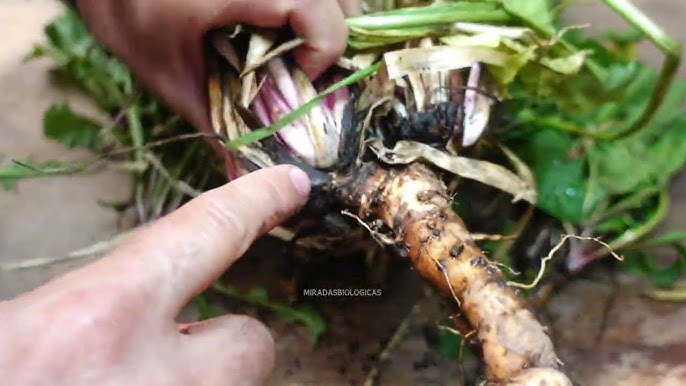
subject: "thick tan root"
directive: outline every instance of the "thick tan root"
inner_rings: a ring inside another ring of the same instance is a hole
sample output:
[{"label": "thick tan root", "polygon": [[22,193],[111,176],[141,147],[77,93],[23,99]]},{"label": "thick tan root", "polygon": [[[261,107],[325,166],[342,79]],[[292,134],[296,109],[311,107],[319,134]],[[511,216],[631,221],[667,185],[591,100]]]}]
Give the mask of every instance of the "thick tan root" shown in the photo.
[{"label": "thick tan root", "polygon": [[[409,259],[417,271],[444,296],[458,303],[463,320],[461,331],[475,339],[481,346],[490,381],[499,384],[522,385],[571,385],[570,381],[560,370],[561,366],[545,328],[541,325],[514,288],[510,287],[498,267],[490,262],[475,244],[461,219],[451,209],[451,201],[445,185],[431,170],[420,164],[414,164],[402,169],[388,170],[373,164],[368,164],[358,169],[355,175],[336,180],[336,192],[344,204],[357,210],[357,215],[366,221],[381,219],[396,242],[400,255]],[[543,379],[548,383],[533,383]],[[541,378],[545,373],[551,376]]]}]

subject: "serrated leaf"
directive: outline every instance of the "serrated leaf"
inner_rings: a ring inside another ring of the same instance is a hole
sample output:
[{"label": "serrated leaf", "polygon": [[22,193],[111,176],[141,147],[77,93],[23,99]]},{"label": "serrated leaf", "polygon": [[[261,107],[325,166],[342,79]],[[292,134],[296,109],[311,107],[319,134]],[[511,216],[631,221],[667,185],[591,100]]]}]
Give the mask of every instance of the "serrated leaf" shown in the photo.
[{"label": "serrated leaf", "polygon": [[46,137],[57,141],[71,148],[78,147],[88,148],[93,150],[97,149],[100,143],[100,135],[101,125],[90,119],[76,113],[70,109],[68,105],[64,104],[58,104],[50,107],[44,115],[43,122],[43,132]]},{"label": "serrated leaf", "polygon": [[86,91],[104,111],[110,112],[123,106],[126,99],[125,95],[131,92],[131,75],[127,68],[120,62],[109,55],[101,46],[96,44],[95,40],[78,14],[73,9],[67,9],[64,13],[45,27],[44,32],[47,39],[46,43],[34,46],[33,50],[25,59],[29,59],[40,56],[47,56],[53,59],[62,73],[67,75],[74,80],[79,87]]}]

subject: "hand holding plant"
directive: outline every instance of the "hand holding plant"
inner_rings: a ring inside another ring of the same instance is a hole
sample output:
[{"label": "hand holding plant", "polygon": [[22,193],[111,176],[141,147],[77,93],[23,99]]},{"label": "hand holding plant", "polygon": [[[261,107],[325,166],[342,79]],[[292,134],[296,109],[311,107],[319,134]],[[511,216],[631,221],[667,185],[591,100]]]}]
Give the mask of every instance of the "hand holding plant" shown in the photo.
[{"label": "hand holding plant", "polygon": [[132,69],[146,86],[153,90],[173,108],[200,129],[209,130],[205,88],[206,80],[203,57],[203,35],[211,29],[235,23],[244,23],[258,27],[273,28],[290,25],[294,32],[305,39],[305,44],[295,51],[295,59],[310,78],[314,78],[336,60],[346,47],[347,30],[344,20],[345,15],[352,15],[359,12],[359,0],[244,0],[232,1],[218,0],[194,2],[174,0],[139,1],[79,0],[77,4],[89,27],[99,40]]}]

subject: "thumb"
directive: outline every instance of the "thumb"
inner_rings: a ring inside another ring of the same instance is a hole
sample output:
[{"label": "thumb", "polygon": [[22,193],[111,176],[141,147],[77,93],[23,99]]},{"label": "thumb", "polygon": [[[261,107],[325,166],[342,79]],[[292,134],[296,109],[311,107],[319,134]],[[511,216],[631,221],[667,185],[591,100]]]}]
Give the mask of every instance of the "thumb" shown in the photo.
[{"label": "thumb", "polygon": [[180,332],[189,335],[184,349],[187,356],[189,368],[201,385],[231,385],[248,386],[264,384],[274,367],[274,341],[268,329],[261,323],[255,319],[242,315],[225,315],[220,317],[186,325],[180,326]]}]

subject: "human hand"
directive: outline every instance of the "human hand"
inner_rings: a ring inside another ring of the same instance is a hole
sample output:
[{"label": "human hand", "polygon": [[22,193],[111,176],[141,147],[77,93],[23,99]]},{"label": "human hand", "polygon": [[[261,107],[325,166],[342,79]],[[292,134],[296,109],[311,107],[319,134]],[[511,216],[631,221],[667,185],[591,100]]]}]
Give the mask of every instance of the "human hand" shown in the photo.
[{"label": "human hand", "polygon": [[235,23],[243,23],[268,28],[276,28],[288,24],[293,28],[294,32],[306,40],[305,44],[294,51],[294,58],[305,72],[313,79],[338,58],[345,48],[347,36],[344,14],[351,15],[360,13],[360,0],[209,0],[199,1],[165,0],[127,1],[117,0],[76,0],[77,5],[91,30],[105,46],[126,63],[146,86],[153,90],[175,110],[201,130],[210,131],[205,90],[206,78],[203,57],[203,35],[209,30]]},{"label": "human hand", "polygon": [[265,326],[247,316],[229,315],[184,327],[183,335],[174,320],[181,308],[218,278],[250,245],[253,240],[296,211],[306,200],[310,186],[306,174],[297,168],[284,165],[251,173],[217,189],[205,193],[174,212],[132,235],[121,247],[97,262],[70,273],[16,299],[0,303],[0,378],[5,385],[250,385],[261,384],[272,370],[274,352],[273,341]]}]

